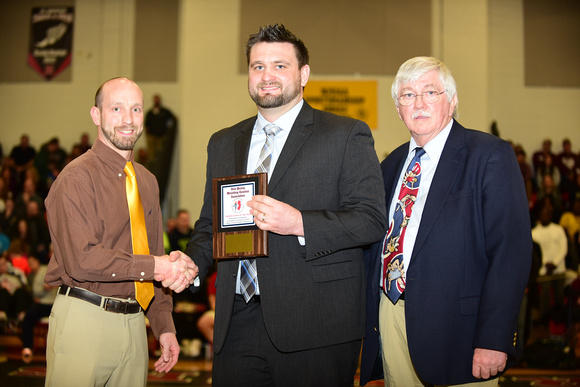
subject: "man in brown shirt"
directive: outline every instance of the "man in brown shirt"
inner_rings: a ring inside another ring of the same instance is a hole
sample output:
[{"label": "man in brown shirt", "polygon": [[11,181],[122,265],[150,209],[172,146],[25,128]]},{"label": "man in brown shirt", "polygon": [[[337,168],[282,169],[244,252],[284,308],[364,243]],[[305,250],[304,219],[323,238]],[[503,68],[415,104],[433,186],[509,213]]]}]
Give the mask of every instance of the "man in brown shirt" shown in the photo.
[{"label": "man in brown shirt", "polygon": [[[148,365],[147,341],[144,316],[148,317],[154,336],[159,339],[162,355],[155,365],[156,371],[167,372],[176,364],[179,352],[172,315],[172,298],[169,290],[163,288],[159,282],[154,282],[154,298],[144,312],[135,299],[135,282],[171,279],[171,290],[181,291],[191,284],[197,275],[198,268],[186,257],[170,260],[164,253],[158,186],[155,177],[141,165],[134,162],[133,147],[143,131],[143,93],[135,83],[125,78],[115,78],[104,83],[97,92],[90,115],[98,129],[98,136],[91,150],[71,162],[62,172],[53,184],[45,202],[54,252],[45,279],[46,284],[60,287],[50,317],[47,350],[47,386],[122,385],[146,385]],[[133,254],[131,227],[126,190],[126,176],[124,169],[128,161],[133,163],[143,208],[150,255]]]}]

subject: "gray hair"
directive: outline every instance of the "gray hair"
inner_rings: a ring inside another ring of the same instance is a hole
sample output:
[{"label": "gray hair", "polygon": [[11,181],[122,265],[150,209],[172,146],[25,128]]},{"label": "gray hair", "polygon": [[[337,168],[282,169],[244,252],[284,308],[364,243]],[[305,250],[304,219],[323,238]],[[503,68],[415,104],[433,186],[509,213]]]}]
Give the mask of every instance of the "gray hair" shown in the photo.
[{"label": "gray hair", "polygon": [[[423,56],[411,58],[401,65],[394,79],[391,89],[391,94],[396,106],[398,107],[398,95],[401,85],[415,81],[422,76],[431,71],[435,70],[439,73],[439,78],[445,88],[449,103],[457,93],[457,86],[449,68],[443,62],[436,58]],[[457,103],[453,113],[453,118],[457,117]]]}]

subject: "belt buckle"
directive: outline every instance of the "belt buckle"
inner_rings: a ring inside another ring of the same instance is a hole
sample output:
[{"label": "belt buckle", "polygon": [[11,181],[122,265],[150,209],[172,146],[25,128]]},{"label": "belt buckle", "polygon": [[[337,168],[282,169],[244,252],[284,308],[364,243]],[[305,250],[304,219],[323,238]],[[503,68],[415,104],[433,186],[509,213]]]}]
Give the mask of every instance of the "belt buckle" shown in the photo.
[{"label": "belt buckle", "polygon": [[[103,309],[106,311],[114,313],[120,313],[119,309],[118,311],[118,305],[116,309],[113,305],[114,305],[113,301],[116,301],[109,298],[105,298]],[[109,305],[111,305],[111,309],[109,309]],[[125,307],[126,309],[126,304]]]}]

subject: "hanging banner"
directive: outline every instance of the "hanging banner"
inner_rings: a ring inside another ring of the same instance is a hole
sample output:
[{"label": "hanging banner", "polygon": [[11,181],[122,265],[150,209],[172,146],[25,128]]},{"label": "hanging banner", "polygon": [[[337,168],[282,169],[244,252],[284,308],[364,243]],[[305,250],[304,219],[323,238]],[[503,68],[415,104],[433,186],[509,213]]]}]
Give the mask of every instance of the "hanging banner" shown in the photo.
[{"label": "hanging banner", "polygon": [[51,80],[69,66],[71,62],[73,33],[74,7],[36,7],[32,9],[30,37],[28,56],[28,64],[37,72],[47,80]]},{"label": "hanging banner", "polygon": [[377,81],[332,81],[310,80],[304,90],[304,98],[312,107],[337,114],[354,118],[365,121],[372,130],[378,128],[377,109]]}]

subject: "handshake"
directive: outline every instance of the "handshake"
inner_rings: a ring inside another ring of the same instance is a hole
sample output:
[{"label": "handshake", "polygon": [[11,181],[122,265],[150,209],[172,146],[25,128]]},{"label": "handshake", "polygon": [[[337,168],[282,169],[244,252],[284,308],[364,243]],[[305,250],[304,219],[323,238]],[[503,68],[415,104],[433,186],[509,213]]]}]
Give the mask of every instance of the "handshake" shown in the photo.
[{"label": "handshake", "polygon": [[198,275],[199,270],[196,264],[192,261],[190,257],[180,251],[173,251],[168,255],[154,257],[155,260],[154,275],[155,280],[161,282],[163,286],[172,290],[177,293],[181,292],[192,284]]}]

